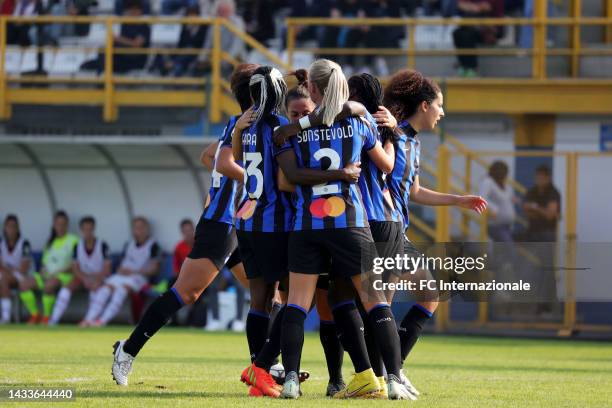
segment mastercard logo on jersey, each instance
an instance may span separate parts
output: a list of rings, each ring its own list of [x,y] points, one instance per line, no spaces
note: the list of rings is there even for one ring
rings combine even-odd
[[[257,201],[255,200],[246,200],[236,214],[236,218],[243,219],[241,220],[246,220],[250,219],[253,215],[257,205]]]
[[[345,202],[342,198],[335,196],[327,198],[319,198],[313,201],[310,205],[310,211],[313,216],[317,218],[323,218],[328,216],[333,217],[337,217],[341,215],[345,212],[346,208]]]

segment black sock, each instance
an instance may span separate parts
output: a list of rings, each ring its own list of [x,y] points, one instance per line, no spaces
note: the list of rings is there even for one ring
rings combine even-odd
[[[160,295],[148,308],[142,318],[125,343],[122,350],[135,357],[150,338],[162,327],[167,323],[170,319],[184,304],[177,292],[173,288]]]
[[[395,320],[390,308],[387,304],[379,304],[369,311],[369,323],[376,341],[386,369],[388,374],[393,374],[399,378],[399,372],[401,368],[401,364],[400,341]]]
[[[339,340],[335,323],[332,321],[322,321],[320,323],[320,340],[324,351],[329,375],[330,382],[337,384],[342,381],[342,366],[344,350]]]
[[[250,354],[251,362],[255,361],[256,357],[263,347],[268,336],[268,329],[270,318],[267,313],[253,310],[250,310],[247,316],[246,323],[246,333]]]
[[[368,314],[367,314],[359,302],[358,308],[364,323],[364,337],[369,358],[372,368],[376,376],[380,377],[384,375],[384,364],[376,338],[373,332],[373,328],[369,320]]]
[[[304,322],[307,316],[307,311],[296,305],[288,304],[284,313],[282,326],[281,341],[281,351],[283,364],[285,369],[285,373],[294,372],[299,373],[300,364],[302,349],[304,341]]]
[[[272,323],[268,337],[263,347],[257,356],[256,360],[254,362],[257,367],[263,368],[267,371],[269,371],[271,366],[275,364],[280,353],[281,341],[281,333],[283,321],[283,317],[286,309],[281,304],[278,313],[277,311],[276,317]]]
[[[270,312],[270,316],[269,331],[271,331],[278,314],[283,307],[283,305],[278,303],[274,302],[272,308]]]
[[[364,337],[364,325],[355,303],[351,301],[340,304],[334,307],[332,311],[338,332],[341,335],[340,340],[345,350],[348,352],[357,374],[371,367],[367,353],[367,349]]]
[[[417,341],[424,326],[429,320],[431,318],[432,314],[420,305],[414,305],[406,314],[401,323],[399,328],[399,332],[401,347],[401,361],[404,362]]]

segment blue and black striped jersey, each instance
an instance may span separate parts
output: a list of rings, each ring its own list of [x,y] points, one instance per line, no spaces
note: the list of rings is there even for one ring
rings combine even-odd
[[[244,192],[236,216],[236,229],[244,231],[275,232],[291,231],[294,214],[290,194],[279,191],[277,178],[278,172],[278,164],[275,157],[282,152],[291,149],[291,145],[287,143],[281,147],[275,146],[272,136],[275,128],[289,123],[286,118],[274,114],[270,114],[243,131],[241,136],[243,151],[243,160],[245,171]]]
[[[400,136],[395,139],[395,153],[396,157],[393,171],[387,177],[387,183],[396,207],[400,210],[403,216],[404,226],[406,229],[409,224],[409,212],[408,207],[410,195],[410,189],[414,182],[419,172],[420,148],[420,142],[417,136],[417,133],[406,120],[398,125],[402,131]]]
[[[343,168],[350,163],[360,161],[361,151],[373,148],[377,142],[375,130],[367,121],[360,118],[348,118],[334,123],[331,127],[323,126],[315,127],[303,130],[291,141],[297,157],[298,165],[304,168],[327,170]],[[338,181],[314,186],[296,186],[296,213],[294,231],[307,230],[336,229],[352,227],[368,227],[368,223],[361,193],[357,185]]]
[[[396,209],[385,180],[387,175],[378,168],[371,160],[366,152],[362,152],[361,157],[361,166],[362,172],[358,183],[360,188],[369,221],[375,221],[382,222],[386,221],[397,222],[402,222],[402,217],[400,211]],[[376,121],[368,112],[366,118],[370,122],[373,127],[377,129]],[[376,132],[378,140],[382,142],[380,139],[380,133]]]
[[[214,167],[211,176],[211,184],[202,217],[209,220],[233,224],[233,217],[235,210],[235,200],[237,187],[237,183],[233,180],[223,175],[216,170],[218,156],[221,149],[227,147],[231,147],[231,135],[234,127],[239,116],[232,116],[229,120],[219,140],[219,143],[215,155]]]

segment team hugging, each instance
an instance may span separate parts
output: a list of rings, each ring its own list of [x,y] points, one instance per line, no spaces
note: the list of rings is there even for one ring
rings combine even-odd
[[[112,371],[115,382],[126,387],[136,355],[179,308],[196,300],[225,264],[249,287],[252,299],[245,327],[251,362],[239,379],[249,386],[248,395],[294,399],[301,397],[300,385],[310,374],[300,369],[306,315],[315,304],[321,322],[320,337],[329,371],[328,396],[335,398],[417,399],[419,393],[405,375],[403,364],[438,305],[436,292],[424,296],[397,322],[390,309],[394,293],[369,290],[363,282],[371,278],[373,257],[394,257],[398,254],[417,254],[405,235],[409,219],[409,201],[431,206],[450,205],[483,212],[488,204],[479,196],[460,196],[433,191],[419,185],[419,131],[432,131],[444,116],[442,94],[438,85],[418,72],[404,69],[391,77],[384,90],[377,78],[365,73],[346,79],[339,64],[322,58],[306,69],[293,72],[299,85],[289,90],[281,72],[274,67],[244,64],[235,68],[230,85],[243,114],[230,118],[221,138],[203,153],[203,162],[211,162],[212,183],[204,212],[196,228],[195,244],[173,287],[153,302],[127,340],[116,341]],[[341,372],[344,349],[348,352],[356,374],[346,385]],[[385,279],[397,280],[403,271],[396,271]]]

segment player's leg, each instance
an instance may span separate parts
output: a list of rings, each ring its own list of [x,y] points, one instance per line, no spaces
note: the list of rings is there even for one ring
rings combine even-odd
[[[39,273],[34,273],[33,275],[25,278],[19,283],[20,298],[30,315],[30,317],[27,323],[30,324],[35,324],[39,322],[40,317],[39,310],[34,292],[34,289],[42,289],[44,286],[44,281]]]
[[[61,280],[57,277],[49,277],[44,280],[44,285],[42,298],[43,308],[43,316],[41,320],[41,324],[48,324],[50,316],[52,312],[56,297],[56,293],[59,287],[61,287]]]
[[[12,304],[10,294],[11,296],[11,289],[17,285],[17,280],[13,274],[7,270],[0,270],[0,307],[1,311],[0,324],[5,324],[10,323]]]
[[[329,275],[321,275],[318,279],[315,295],[317,310],[320,320],[320,328],[319,335],[326,360],[329,377],[328,387],[325,394],[330,397],[346,386],[342,377],[342,366],[344,349],[339,339],[331,308],[328,301]]]
[[[65,311],[70,301],[72,294],[83,287],[82,283],[79,279],[75,277],[74,279],[70,279],[67,284],[63,285],[59,291],[57,297],[49,323],[51,325],[55,325],[59,322]]]

